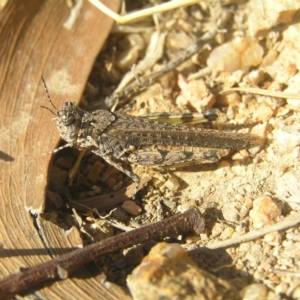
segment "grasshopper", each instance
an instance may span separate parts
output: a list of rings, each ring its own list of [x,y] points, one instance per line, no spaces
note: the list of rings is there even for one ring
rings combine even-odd
[[[126,169],[119,162],[126,161],[140,165],[151,167],[176,167],[194,163],[215,163],[223,156],[227,155],[230,149],[237,149],[249,148],[261,145],[263,139],[256,135],[226,132],[217,130],[175,125],[156,121],[159,116],[166,120],[170,118],[170,114],[153,115],[149,118],[137,117],[118,112],[110,112],[106,110],[99,110],[88,112],[82,109],[75,103],[67,102],[58,110],[51,101],[44,79],[43,81],[49,101],[56,112],[50,111],[56,115],[56,123],[60,136],[68,143],[52,151],[53,154],[66,147],[75,147],[81,149],[88,148],[94,153],[100,156],[107,162],[127,175],[138,185],[140,180],[137,175]],[[202,115],[202,119],[214,119],[218,116],[216,109]],[[191,114],[184,114],[183,119],[190,121],[194,118]]]

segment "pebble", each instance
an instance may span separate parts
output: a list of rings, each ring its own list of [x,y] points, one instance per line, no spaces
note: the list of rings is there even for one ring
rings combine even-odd
[[[257,104],[257,107],[253,114],[254,121],[255,120],[262,122],[267,122],[270,120],[274,113],[274,109],[269,105],[266,103],[259,103],[261,104]]]
[[[118,183],[116,178],[113,176],[112,176],[108,178],[105,182],[108,187],[112,188]]]
[[[213,238],[217,237],[222,233],[224,229],[224,225],[220,223],[215,223],[212,229],[211,233],[211,237]]]
[[[142,211],[141,207],[138,206],[134,201],[130,200],[125,200],[121,206],[122,209],[131,215],[136,216],[140,215]]]
[[[275,290],[276,294],[285,294],[287,293],[288,285],[286,283],[282,282],[280,283],[276,286],[274,290]]]
[[[96,183],[100,180],[100,176],[102,173],[105,167],[104,164],[99,161],[96,161],[92,166],[89,171],[86,177],[86,178],[91,184],[95,184]]]
[[[268,289],[265,285],[261,284],[252,284],[247,286],[240,291],[240,293],[242,300],[255,300],[259,299],[274,300],[280,300],[280,297],[278,296],[273,292],[268,290]]]
[[[237,93],[236,92],[234,93],[227,94],[221,95],[218,99],[218,104],[230,107],[238,107],[240,105],[241,101],[241,96]]]
[[[246,149],[243,149],[239,151],[232,155],[231,158],[233,160],[244,160],[248,158],[249,158],[249,154]]]
[[[222,240],[226,240],[230,238],[231,238],[235,231],[232,227],[228,227],[221,233],[220,238]]]
[[[296,210],[300,210],[300,185],[299,181],[300,177],[299,172],[287,172],[282,175],[282,176],[277,178],[276,183],[277,188],[276,189],[276,194],[278,195],[287,202],[288,202],[291,207]]]
[[[251,71],[244,77],[246,77],[245,79],[247,80],[250,85],[255,86],[260,84],[265,78],[265,74],[262,70],[258,70],[256,69]]]
[[[265,242],[272,246],[279,246],[281,244],[282,240],[282,233],[277,231],[269,233],[264,236],[264,242]]]
[[[276,141],[283,151],[288,149],[289,150],[293,149],[298,146],[300,145],[300,125],[298,124],[293,124],[295,125],[286,126],[276,129],[272,132],[274,140],[276,140]]]
[[[178,97],[177,96],[176,103],[179,106],[192,105],[197,111],[201,113],[203,111],[203,107],[208,108],[212,108],[216,101],[214,95],[210,92],[205,83],[203,80],[195,80],[188,82],[187,85]]]
[[[292,298],[295,299],[300,299],[300,283],[294,290],[292,294]]]
[[[122,221],[124,222],[128,221],[129,217],[128,213],[124,211],[124,210],[119,207],[117,207],[117,209],[112,212],[113,219],[114,218],[118,220],[118,221]]]
[[[245,258],[248,259],[250,265],[253,266],[257,266],[263,259],[263,250],[261,245],[257,244],[253,244],[249,251],[249,252],[246,253]]]
[[[288,258],[300,258],[300,242],[296,242],[290,241],[285,240],[282,244],[285,248],[284,252],[284,256],[286,256]]]
[[[250,212],[249,215],[253,224],[254,229],[255,228],[260,228],[267,224],[272,220],[281,215],[281,208],[277,202],[276,202],[271,198],[269,196],[263,195],[253,201],[253,208]]]
[[[255,36],[261,38],[265,37],[271,27],[275,28],[278,24],[285,24],[291,22],[293,17],[297,11],[300,7],[300,3],[297,1],[280,1],[266,0],[262,2],[251,0],[248,4],[249,13],[248,17],[249,21],[249,28],[248,28],[250,36]],[[269,9],[265,9],[266,6]]]
[[[260,264],[260,268],[264,271],[269,271],[271,268],[272,267],[271,264],[265,261],[262,261]]]
[[[226,160],[222,160],[218,163],[218,167],[216,171],[215,169],[216,174],[225,176],[226,175],[229,170],[230,172],[230,162],[229,162]]]
[[[286,235],[286,239],[289,240],[296,241],[300,241],[300,236],[299,232],[287,232]]]
[[[177,178],[173,176],[169,176],[168,180],[164,183],[164,186],[171,191],[176,191],[178,190],[180,186]]]
[[[171,209],[172,210],[176,209],[177,204],[173,201],[168,200],[164,199],[162,201],[164,205]]]
[[[239,219],[239,213],[237,209],[236,208],[234,203],[229,203],[229,204],[224,206],[222,209],[222,211],[224,219],[230,222],[237,222]]]
[[[127,283],[134,300],[161,299],[218,299],[231,300],[240,299],[237,290],[228,282],[200,269],[188,256],[184,249],[178,244],[159,243],[151,249],[150,253],[144,258],[142,262],[127,278]]]
[[[250,67],[257,66],[262,62],[263,50],[256,39],[249,37],[243,38],[237,37],[232,41],[223,44],[213,49],[209,56],[207,60],[207,66],[211,68],[214,71],[219,73],[224,72],[233,72],[239,70],[243,70],[247,71]]]
[[[299,95],[300,89],[299,90],[300,79],[300,75],[298,72],[296,75],[289,79],[289,85],[285,91],[287,93],[293,93]],[[287,103],[296,108],[300,108],[300,100],[298,99],[286,99]]]

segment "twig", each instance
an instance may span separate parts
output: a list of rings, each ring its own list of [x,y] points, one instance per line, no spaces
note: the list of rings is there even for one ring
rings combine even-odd
[[[170,218],[150,225],[127,232],[118,235],[74,251],[65,255],[53,259],[41,264],[21,270],[18,273],[10,275],[0,281],[0,299],[10,299],[14,296],[40,283],[50,280],[65,280],[70,274],[70,273],[79,267],[100,257],[134,245],[142,243],[149,240],[161,240],[166,237],[181,232],[186,232],[192,230],[198,234],[204,230],[204,222],[199,212],[196,208],[192,208],[187,211],[179,215],[174,216]]]
[[[207,249],[213,250],[228,247],[245,242],[259,238],[271,232],[283,230],[300,225],[300,213],[296,213],[294,214],[289,216],[285,218],[281,221],[275,224],[253,231],[250,232],[241,236],[235,237],[224,241],[220,241],[214,242],[203,247],[189,251],[189,254],[192,254],[202,252]]]
[[[72,168],[69,172],[68,174],[69,182],[69,186],[71,186],[73,185],[73,181],[77,173],[80,166],[82,160],[85,154],[87,153],[88,149],[89,148],[86,148],[80,151],[75,163]]]
[[[170,10],[180,7],[185,6],[191,5],[199,2],[199,0],[175,0],[152,7],[134,12],[128,14],[123,16],[116,13],[111,10],[103,4],[98,0],[89,0],[91,3],[104,13],[113,19],[119,24],[124,24],[136,21],[138,20],[157,13],[161,13]]]
[[[271,91],[263,89],[246,87],[238,87],[236,88],[232,88],[224,89],[218,94],[223,95],[233,93],[237,91],[238,92],[248,93],[265,96],[280,98],[289,99],[295,99],[300,100],[300,98],[299,94],[289,93],[278,91]]]
[[[214,38],[217,32],[216,28],[211,31],[206,33],[194,44],[189,47],[177,58],[169,62],[160,70],[149,75],[139,78],[139,81],[136,81],[130,85],[129,85],[122,90],[107,97],[104,101],[105,106],[100,108],[110,108],[115,105],[116,102],[121,98],[125,98],[126,100],[135,94],[146,89],[154,83],[155,83],[158,78],[165,74],[174,69],[189,58],[199,51],[204,45],[208,41]],[[123,105],[124,103],[119,102]]]
[[[269,273],[271,273],[281,276],[287,277],[291,277],[300,278],[300,272],[296,272],[284,270],[275,269],[271,269],[270,268]]]

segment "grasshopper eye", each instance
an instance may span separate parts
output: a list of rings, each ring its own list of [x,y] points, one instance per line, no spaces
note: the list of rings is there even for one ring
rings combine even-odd
[[[63,112],[60,117],[63,124],[66,126],[72,125],[76,120],[75,116],[72,114],[67,113]]]

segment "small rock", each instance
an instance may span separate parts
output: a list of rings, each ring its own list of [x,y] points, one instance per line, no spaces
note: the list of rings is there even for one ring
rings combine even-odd
[[[290,241],[286,242],[286,240],[284,244],[283,242],[284,248],[284,256],[289,259],[295,258],[293,259],[299,259],[300,257],[300,242],[294,242]],[[286,265],[288,265],[287,263]]]
[[[288,284],[286,283],[282,282],[280,283],[276,286],[274,290],[275,290],[276,294],[286,294],[288,289]]]
[[[162,202],[164,205],[172,210],[176,209],[177,204],[173,201],[168,200],[164,199],[163,198]]]
[[[118,183],[116,178],[113,176],[112,176],[108,178],[105,182],[108,187],[113,188]]]
[[[290,78],[289,82],[289,86],[285,90],[284,92],[289,93],[293,93],[299,95],[300,89],[299,90],[300,79],[300,75],[298,72],[296,75],[291,78]],[[298,99],[287,99],[286,101],[292,106],[300,108],[300,100]]]
[[[230,238],[231,238],[235,231],[233,228],[229,227],[228,227],[221,233],[220,238],[222,240],[226,240]]]
[[[277,185],[276,193],[280,198],[289,203],[289,204],[293,209],[298,210],[300,209],[300,181],[299,183],[300,177],[299,172],[288,172],[279,177],[278,177],[276,181]]]
[[[239,37],[228,43],[225,43],[213,49],[209,56],[207,60],[207,65],[214,71],[219,73],[222,72],[233,72],[239,70],[243,70],[247,71],[251,66],[258,66],[262,62],[263,50],[256,39],[248,37],[246,38],[241,38]]]
[[[300,235],[299,232],[295,233],[296,232],[287,232],[286,235],[286,239],[289,240],[294,241],[298,241],[299,243],[300,239]]]
[[[233,160],[244,160],[249,158],[249,154],[246,149],[243,149],[239,151],[232,155],[231,158]]]
[[[187,86],[177,98],[176,101],[177,105],[181,106],[186,105],[190,105],[194,107],[197,111],[201,113],[204,107],[208,108],[212,108],[215,103],[215,97],[209,90],[206,86],[204,81],[202,80],[194,80],[189,82],[188,82]]]
[[[237,222],[239,219],[239,213],[234,204],[230,203],[229,205],[225,205],[222,209],[222,211],[224,219],[230,222]]]
[[[292,299],[299,299],[300,297],[300,285],[298,285],[294,290],[291,296]]]
[[[168,180],[164,183],[165,188],[166,187],[171,191],[177,191],[179,187],[180,186],[177,178],[173,176],[169,176]]]
[[[239,299],[238,291],[230,284],[226,281],[215,276],[197,267],[195,263],[190,259],[183,248],[178,244],[159,243],[151,249],[150,253],[144,258],[142,262],[127,278],[127,282],[131,293],[135,300],[144,299],[142,300],[153,299],[198,299],[202,300],[207,299],[228,299],[232,300]]]
[[[124,211],[124,210],[119,207],[117,207],[117,209],[112,212],[113,219],[114,218],[118,220],[118,221],[122,221],[124,222],[128,221],[129,217],[128,213]]]
[[[266,0],[262,2],[257,2],[256,0],[252,0],[248,2],[249,16],[248,15],[249,22],[249,31],[251,36],[255,36],[259,38],[264,38],[269,31],[271,27],[275,27],[280,24],[285,24],[291,22],[293,17],[297,11],[300,7],[299,1],[278,1]],[[268,7],[268,10],[263,8]]]
[[[224,225],[220,223],[215,223],[212,229],[211,234],[211,235],[213,238],[218,236],[222,233],[224,229]]]
[[[253,112],[253,116],[254,120],[256,120],[260,122],[268,122],[271,118],[273,115],[275,111],[269,104],[265,103],[261,103],[257,105],[257,109]]]
[[[258,244],[254,243],[253,242],[251,249],[246,253],[245,258],[246,259],[248,260],[248,264],[255,267],[262,261],[263,257],[263,255],[262,246]]]
[[[265,242],[272,246],[279,246],[281,244],[282,240],[282,234],[280,232],[276,231],[277,232],[272,232],[265,235],[264,238],[264,242]]]
[[[250,85],[255,86],[260,84],[265,78],[265,74],[262,70],[258,70],[256,69],[251,71],[245,76]]]
[[[238,93],[234,92],[235,93],[225,94],[220,96],[220,100],[218,97],[218,104],[230,107],[238,107],[240,105],[241,101],[241,97]]]
[[[247,286],[240,291],[240,295],[242,298],[242,300],[250,300],[265,299],[280,300],[280,297],[278,296],[273,292],[268,290],[268,289],[265,285],[261,284],[252,284]]]
[[[91,168],[88,173],[86,177],[86,178],[89,182],[93,184],[97,183],[100,179],[100,175],[101,175],[104,169],[104,164],[99,161],[96,161]]]
[[[125,200],[121,206],[121,208],[131,215],[136,216],[140,215],[142,211],[142,210],[134,201],[130,200]]]
[[[226,174],[229,170],[230,172],[230,162],[229,162],[226,160],[222,160],[218,163],[218,167],[216,171],[215,169],[216,174]]]
[[[261,269],[263,269],[265,271],[269,271],[271,268],[272,267],[271,264],[265,261],[262,261],[260,264]]]
[[[295,125],[285,126],[283,128],[275,129],[272,134],[274,138],[281,148],[283,150],[289,149],[289,150],[294,148],[300,145],[300,128],[299,124],[293,124]]]
[[[281,215],[281,208],[278,203],[277,203],[271,198],[267,196],[263,195],[253,201],[253,208],[250,212],[250,217],[252,221],[254,228],[260,228],[267,224],[272,220]]]

